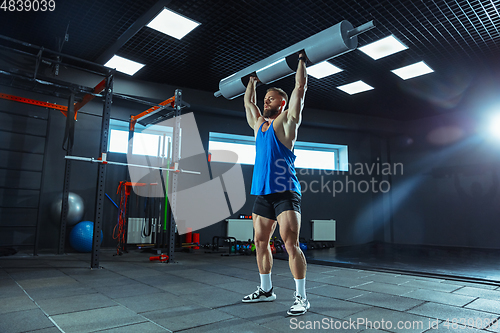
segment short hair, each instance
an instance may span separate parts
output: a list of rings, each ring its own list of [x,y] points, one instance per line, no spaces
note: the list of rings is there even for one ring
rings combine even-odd
[[[267,89],[266,93],[271,91],[275,91],[279,93],[285,100],[286,104],[288,104],[288,96],[286,92],[283,89],[275,87],[270,87],[272,88]]]

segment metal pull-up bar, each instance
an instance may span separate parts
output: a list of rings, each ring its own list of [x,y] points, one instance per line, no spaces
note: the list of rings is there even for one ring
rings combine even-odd
[[[68,107],[63,105],[35,100],[22,97],[8,94],[0,93],[0,98],[13,101],[22,103],[31,104],[37,106],[49,108],[59,110],[62,112],[67,112]]]
[[[65,156],[65,159],[81,161],[89,162],[94,163],[98,163],[123,166],[132,167],[147,168],[153,170],[159,170],[178,173],[201,174],[201,172],[195,171],[191,171],[182,169],[178,169],[178,163],[175,163],[174,168],[166,168],[150,166],[137,164],[124,163],[111,161],[106,161],[106,154],[103,154],[103,158],[95,159],[91,157]]]
[[[161,107],[165,107],[169,106],[173,108],[175,104],[175,96],[172,97],[162,102],[157,106],[153,106],[145,111],[135,116],[132,115],[130,118],[130,130],[134,132],[135,126],[135,124],[141,119],[143,119],[152,115],[157,112],[158,112],[164,108]]]

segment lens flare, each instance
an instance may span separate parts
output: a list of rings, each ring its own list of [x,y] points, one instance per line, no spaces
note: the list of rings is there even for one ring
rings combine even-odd
[[[490,124],[490,132],[493,137],[500,140],[500,114],[493,117],[492,118]]]

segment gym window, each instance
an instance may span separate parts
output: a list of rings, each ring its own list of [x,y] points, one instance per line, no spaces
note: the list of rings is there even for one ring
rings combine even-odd
[[[347,145],[330,144],[296,141],[294,149],[294,153],[297,157],[295,163],[295,168],[347,171]],[[224,159],[224,154],[217,154],[217,150],[229,150],[235,152],[238,156],[238,163],[253,165],[255,158],[255,141],[254,137],[223,133],[209,132],[209,151],[212,155],[212,162],[231,162]]]
[[[134,135],[134,140],[132,149],[132,153],[136,155],[157,156],[161,156],[165,153],[166,157],[171,157],[170,155],[172,131],[165,133],[160,133],[154,130],[154,126],[147,129],[139,124],[136,124]],[[126,154],[128,150],[129,123],[112,119],[110,122],[110,132],[108,146],[108,151],[115,153],[122,153]],[[163,131],[166,127],[162,127]],[[166,142],[164,143],[164,138]]]

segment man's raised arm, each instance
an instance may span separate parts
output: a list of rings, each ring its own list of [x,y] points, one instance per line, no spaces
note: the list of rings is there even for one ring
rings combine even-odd
[[[289,122],[293,121],[296,125],[301,123],[303,106],[304,106],[305,95],[307,88],[307,76],[306,63],[307,59],[304,51],[299,53],[298,67],[296,72],[295,81],[295,87],[291,95],[290,100],[288,112],[288,120]]]
[[[261,115],[260,111],[256,103],[256,85],[259,80],[255,77],[250,77],[244,97],[244,103],[246,114],[247,121],[250,126],[253,130],[258,119]]]

